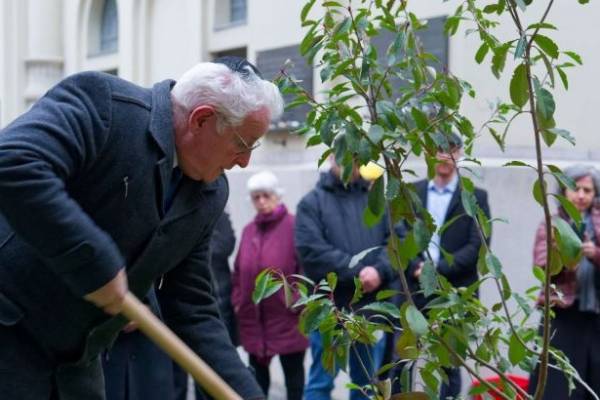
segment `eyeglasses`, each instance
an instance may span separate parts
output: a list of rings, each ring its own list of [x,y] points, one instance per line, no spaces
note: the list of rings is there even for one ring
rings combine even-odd
[[[236,154],[246,154],[250,153],[259,147],[260,147],[261,143],[261,142],[257,140],[254,144],[250,146],[237,131],[234,130],[234,133],[237,139],[236,144],[239,150]]]

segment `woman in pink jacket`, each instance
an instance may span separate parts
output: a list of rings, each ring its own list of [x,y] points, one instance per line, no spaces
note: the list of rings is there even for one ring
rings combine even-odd
[[[583,222],[582,227],[576,227],[563,209],[559,207],[558,214],[553,218],[561,218],[572,224],[582,240],[582,249],[583,257],[575,269],[563,268],[561,272],[551,278],[556,288],[548,299],[552,304],[555,317],[551,322],[552,346],[564,352],[581,377],[596,393],[600,394],[600,304],[596,285],[600,280],[600,209],[598,199],[600,195],[600,178],[596,169],[585,165],[575,165],[564,170],[564,174],[576,182],[576,190],[565,189],[561,194],[571,201],[581,214]],[[576,383],[573,391],[569,396],[568,385],[563,372],[550,368],[543,400],[593,399],[580,384]],[[542,267],[546,267],[546,226],[543,221],[536,232],[534,248],[534,264]],[[534,393],[538,374],[537,368],[530,378],[529,393]],[[547,300],[540,294],[539,304]]]
[[[284,372],[288,400],[301,400],[303,391],[304,379],[303,359],[309,341],[298,331],[298,313],[286,307],[283,290],[255,305],[251,299],[257,275],[266,268],[277,270],[288,276],[301,273],[296,255],[294,243],[294,216],[288,212],[281,200],[282,191],[279,187],[277,179],[271,172],[266,171],[252,175],[247,184],[251,199],[257,213],[254,219],[244,228],[234,266],[232,301],[239,327],[240,340],[243,347],[249,354],[250,363],[256,371],[257,380],[267,395],[270,386],[269,365],[273,356],[278,355]]]

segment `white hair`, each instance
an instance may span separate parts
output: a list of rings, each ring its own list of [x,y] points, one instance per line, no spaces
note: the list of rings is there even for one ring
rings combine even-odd
[[[283,189],[279,186],[279,182],[277,178],[271,171],[266,170],[252,175],[248,180],[247,184],[247,188],[250,193],[263,191],[262,192],[274,193],[281,197],[284,193]]]
[[[172,89],[171,93],[174,99],[187,115],[196,107],[200,105],[209,105],[215,108],[218,115],[218,122],[217,129],[220,133],[226,126],[239,126],[247,115],[258,111],[267,110],[271,120],[279,119],[283,111],[284,103],[279,89],[272,83],[259,77],[250,70],[243,75],[230,69],[225,64],[204,62],[196,65],[181,76]]]

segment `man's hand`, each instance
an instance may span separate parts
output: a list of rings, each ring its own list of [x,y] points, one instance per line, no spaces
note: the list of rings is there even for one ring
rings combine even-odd
[[[596,248],[595,244],[591,241],[586,241],[582,243],[582,249],[584,256],[590,259],[594,258],[596,255]]]
[[[103,309],[107,314],[114,315],[120,313],[125,296],[128,291],[127,277],[124,269],[121,269],[117,275],[109,282],[100,288],[92,292],[85,295],[84,299],[93,303],[98,307]]]
[[[364,293],[369,293],[377,289],[381,284],[381,279],[377,270],[377,269],[371,266],[366,266],[360,271],[359,276],[363,289]]]

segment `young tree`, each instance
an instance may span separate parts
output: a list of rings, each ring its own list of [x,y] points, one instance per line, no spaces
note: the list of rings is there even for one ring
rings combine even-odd
[[[475,97],[475,91],[469,83],[440,67],[435,58],[421,47],[418,34],[427,27],[427,22],[410,11],[409,0],[389,0],[325,1],[307,0],[300,17],[306,33],[299,50],[319,69],[321,79],[327,88],[323,101],[312,98],[284,69],[279,83],[282,91],[296,95],[288,107],[309,103],[312,108],[298,133],[305,136],[309,146],[324,144],[328,146],[319,163],[333,153],[345,179],[349,179],[355,162],[365,165],[372,161],[380,164],[386,174],[374,180],[364,217],[367,224],[375,224],[389,208],[389,224],[392,232],[387,249],[393,266],[398,273],[406,301],[399,308],[388,300],[396,293],[384,290],[378,294],[378,302],[367,307],[380,318],[366,318],[350,310],[339,310],[333,305],[331,292],[337,284],[334,275],[310,288],[300,281],[293,285],[265,273],[257,279],[256,301],[283,287],[289,294],[294,286],[303,294],[296,306],[303,306],[301,328],[306,333],[319,329],[325,339],[326,351],[323,361],[329,369],[345,363],[354,342],[374,344],[376,330],[399,333],[396,349],[407,364],[401,377],[405,394],[393,398],[427,398],[415,391],[408,376],[411,366],[419,360],[418,369],[427,396],[435,395],[444,376],[443,367],[462,366],[483,384],[479,390],[494,390],[490,384],[481,379],[479,368],[486,368],[500,375],[504,388],[497,395],[508,400],[520,395],[524,399],[542,399],[550,353],[570,379],[580,379],[563,355],[549,347],[550,303],[546,302],[543,312],[543,335],[539,336],[536,327],[526,323],[532,312],[531,297],[512,292],[499,259],[487,244],[493,222],[482,212],[473,194],[474,184],[470,178],[459,173],[463,208],[476,221],[482,243],[478,264],[480,280],[467,288],[455,288],[437,273],[429,255],[419,280],[424,295],[436,295],[426,315],[416,308],[410,295],[405,274],[409,261],[427,249],[432,235],[448,226],[437,226],[405,178],[414,173],[404,165],[409,158],[419,157],[426,163],[429,179],[433,176],[438,149],[448,149],[450,133],[457,132],[462,136],[468,161],[479,164],[470,151],[479,134],[460,108],[464,96]],[[554,0],[546,0],[543,14],[534,23],[523,25],[532,0],[495,0],[484,6],[474,0],[464,0],[446,21],[445,30],[448,35],[455,35],[461,24],[470,24],[469,32],[481,42],[473,58],[480,65],[489,60],[492,74],[498,79],[503,74],[508,56],[517,61],[509,86],[510,102],[499,103],[481,130],[489,132],[503,150],[512,121],[519,116],[530,119],[537,160],[534,166],[519,160],[507,163],[505,167],[526,166],[536,170],[537,177],[532,194],[543,209],[547,227],[548,270],[536,267],[534,271],[548,299],[550,290],[550,277],[566,266],[576,265],[580,257],[581,242],[571,227],[551,219],[548,200],[547,179],[555,179],[561,186],[575,186],[556,166],[543,163],[542,148],[561,138],[575,144],[570,132],[556,126],[553,90],[560,83],[568,90],[567,69],[581,63],[581,56],[571,51],[562,51],[550,36],[557,28],[547,19]],[[530,372],[539,361],[541,365],[536,394],[532,397],[505,376],[515,366]],[[477,289],[484,280],[493,280],[500,295],[501,301],[488,309],[477,297]],[[357,389],[376,398],[390,398],[390,381],[374,378],[371,386]],[[516,36],[506,39],[496,35],[501,20],[514,24]],[[581,223],[581,216],[567,199],[559,196],[558,200],[576,223]],[[381,36],[392,38],[384,49],[378,48],[374,42]],[[408,228],[404,237],[397,236],[393,228],[399,223]],[[517,312],[510,312],[508,304],[515,301]],[[392,364],[381,367],[380,373],[393,368]],[[360,299],[360,287],[357,283],[355,299]],[[443,256],[452,264],[451,256],[442,250]],[[460,163],[459,172],[469,168]]]

